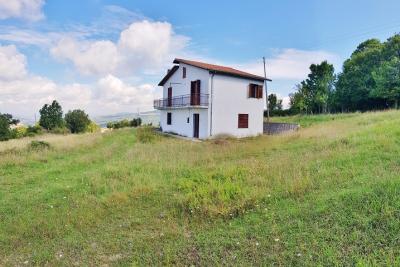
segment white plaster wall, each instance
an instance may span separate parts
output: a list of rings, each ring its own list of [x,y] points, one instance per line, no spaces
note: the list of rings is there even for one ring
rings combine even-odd
[[[193,114],[198,113],[200,118],[199,125],[199,138],[204,139],[208,137],[208,109],[201,109],[184,108],[180,109],[161,110],[160,115],[160,124],[164,132],[172,132],[181,135],[189,137],[193,137]],[[167,115],[168,111],[172,113],[172,124],[167,126]],[[189,116],[189,123],[187,123],[187,119]]]
[[[175,96],[186,95],[190,94],[191,86],[191,81],[200,80],[200,86],[201,94],[208,94],[209,78],[209,72],[206,70],[184,64],[180,64],[178,69],[169,79],[163,86],[163,98],[168,98],[168,87],[172,87],[172,93],[173,97]],[[182,71],[183,67],[186,67],[186,77],[184,80],[182,77]]]
[[[212,136],[223,134],[228,134],[238,137],[253,136],[258,135],[263,133],[263,116],[265,97],[265,92],[263,92],[263,99],[248,98],[248,84],[253,83],[263,85],[262,82],[221,75],[214,75],[213,81],[212,98],[212,119],[211,126]],[[249,114],[248,129],[242,129],[238,128],[238,113]]]

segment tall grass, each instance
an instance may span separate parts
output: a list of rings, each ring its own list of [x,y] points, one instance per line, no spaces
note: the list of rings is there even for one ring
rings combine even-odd
[[[261,136],[256,138],[213,140],[197,143],[172,138],[157,136],[157,142],[139,142],[141,133],[147,139],[152,133],[129,129],[119,130],[103,135],[64,136],[67,139],[45,139],[54,149],[30,152],[24,148],[31,139],[21,140],[23,144],[13,146],[15,150],[3,149],[0,158],[0,265],[23,265],[27,260],[30,265],[289,265],[395,265],[399,263],[398,238],[400,231],[400,198],[399,165],[400,112],[392,112],[342,115],[283,136]]]

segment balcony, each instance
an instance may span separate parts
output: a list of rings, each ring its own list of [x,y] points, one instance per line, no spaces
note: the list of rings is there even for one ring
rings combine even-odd
[[[207,94],[187,94],[189,95],[184,95],[167,98],[165,98],[154,100],[154,105],[153,105],[155,109],[166,109],[181,108],[190,107],[203,108],[207,108],[209,103],[209,95]]]

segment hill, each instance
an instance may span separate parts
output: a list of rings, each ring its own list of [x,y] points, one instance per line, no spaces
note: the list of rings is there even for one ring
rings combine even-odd
[[[263,136],[239,140],[227,139],[197,143],[160,136],[152,143],[138,143],[137,129],[119,130],[104,134],[68,136],[68,141],[49,140],[52,148],[47,150],[9,149],[0,153],[0,265],[143,265],[313,265],[400,265],[400,259],[400,156],[400,111],[330,116],[329,119],[301,118],[319,122],[309,124],[298,132],[280,136]]]

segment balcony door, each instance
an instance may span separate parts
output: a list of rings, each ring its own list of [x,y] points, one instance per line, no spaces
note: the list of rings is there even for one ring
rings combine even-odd
[[[172,106],[172,87],[170,87],[169,86],[168,91],[167,106],[170,107]]]
[[[200,80],[196,80],[191,82],[191,92],[190,103],[192,106],[196,106],[200,105]]]

